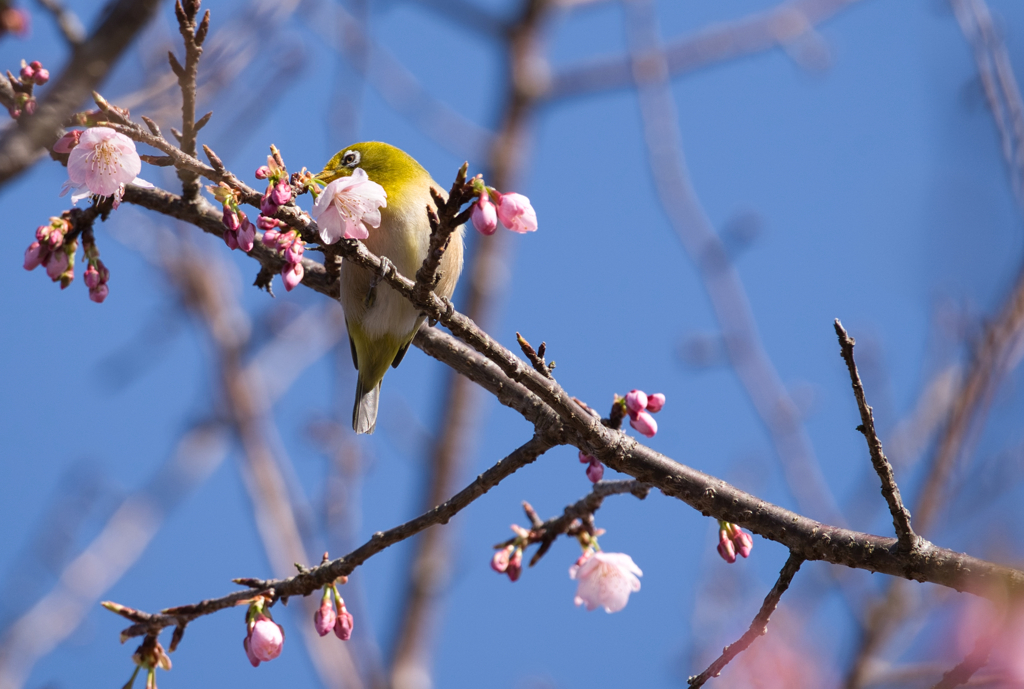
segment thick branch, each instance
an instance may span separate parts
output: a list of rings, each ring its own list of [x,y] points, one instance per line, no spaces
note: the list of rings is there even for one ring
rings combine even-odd
[[[724,649],[722,655],[718,658],[703,672],[698,675],[688,679],[688,686],[692,689],[702,687],[710,678],[719,676],[722,670],[730,661],[750,646],[756,638],[767,633],[767,626],[770,617],[778,606],[782,596],[788,588],[804,559],[796,553],[792,553],[783,567],[775,584],[765,599],[758,613],[752,621],[748,630],[735,642]]]
[[[866,439],[873,466],[881,481],[881,491],[889,507],[901,550],[908,551],[915,546],[917,539],[910,522],[910,513],[903,504],[891,464],[885,456],[874,425],[872,409],[867,403],[864,390],[854,358],[853,353],[855,342],[847,333],[837,318],[834,324],[841,348],[841,355],[848,368],[862,423],[858,428]]]

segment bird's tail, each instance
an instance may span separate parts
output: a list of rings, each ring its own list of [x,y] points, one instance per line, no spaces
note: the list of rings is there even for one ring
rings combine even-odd
[[[359,375],[357,382],[352,422],[354,431],[358,434],[372,434],[375,428],[378,411],[379,397],[382,380],[378,379],[372,387],[366,385],[362,375]]]

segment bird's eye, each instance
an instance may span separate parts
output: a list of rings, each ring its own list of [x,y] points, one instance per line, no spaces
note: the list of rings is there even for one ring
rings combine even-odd
[[[360,152],[352,150],[345,153],[342,159],[342,162],[344,166],[351,168],[355,167],[359,163],[360,159]]]

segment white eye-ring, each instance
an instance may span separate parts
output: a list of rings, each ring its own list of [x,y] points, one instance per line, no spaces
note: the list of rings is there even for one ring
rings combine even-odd
[[[360,158],[360,152],[355,150],[351,150],[344,153],[342,160],[342,164],[346,167],[352,168],[359,164]]]

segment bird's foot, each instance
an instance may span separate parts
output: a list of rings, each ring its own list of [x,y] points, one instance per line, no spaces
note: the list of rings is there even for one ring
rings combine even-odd
[[[381,256],[378,270],[372,280],[364,300],[364,305],[366,309],[370,309],[375,303],[377,288],[381,280],[396,274],[397,270],[393,263],[385,256]]]
[[[444,306],[442,313],[442,317],[446,319],[454,315],[455,311],[454,307],[450,300],[447,297],[438,295],[437,298],[441,301]],[[437,324],[438,320],[433,318],[429,318],[429,323],[430,327],[434,327]]]

